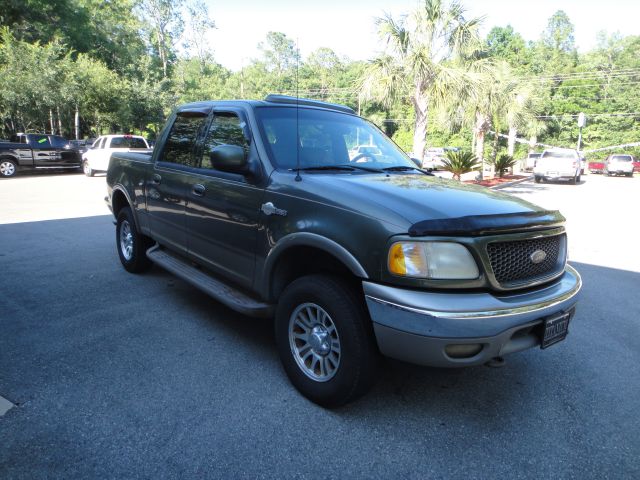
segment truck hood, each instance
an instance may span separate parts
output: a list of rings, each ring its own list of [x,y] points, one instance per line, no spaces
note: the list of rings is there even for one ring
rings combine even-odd
[[[395,217],[393,223],[413,225],[426,220],[442,220],[473,216],[506,215],[519,213],[528,214],[544,212],[540,207],[518,198],[482,187],[439,178],[440,177],[412,174],[368,175],[363,174],[306,174],[303,181],[310,187],[325,198],[324,203],[331,203],[341,207],[360,212],[383,220]]]

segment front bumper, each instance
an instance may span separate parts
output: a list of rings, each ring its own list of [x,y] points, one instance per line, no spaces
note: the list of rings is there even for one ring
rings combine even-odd
[[[581,288],[581,279],[576,270],[567,265],[565,273],[552,284],[532,291],[495,296],[489,293],[438,293],[403,289],[364,281],[363,287],[377,342],[381,353],[390,357],[416,364],[443,367],[469,366],[482,364],[493,358],[540,345],[541,339],[540,330],[545,318],[563,312],[573,311]],[[478,346],[479,351],[463,356],[449,354],[451,348],[458,349],[460,345]]]

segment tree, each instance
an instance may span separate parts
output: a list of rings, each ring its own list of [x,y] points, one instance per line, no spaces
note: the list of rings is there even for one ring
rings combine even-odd
[[[182,35],[184,27],[184,23],[182,19],[181,9],[185,0],[142,0],[140,7],[143,17],[147,19],[150,31],[150,41],[157,54],[161,62],[163,78],[168,78],[168,64],[175,55],[174,50],[175,45]]]
[[[454,62],[473,53],[480,43],[476,33],[481,19],[466,20],[464,7],[458,2],[443,4],[441,0],[425,0],[424,4],[410,15],[397,20],[388,15],[377,20],[378,31],[386,42],[387,52],[371,61],[361,82],[364,98],[377,98],[387,105],[408,95],[415,110],[415,122],[413,140],[413,155],[421,159],[424,154],[430,106],[448,100],[454,91],[453,86],[464,88],[471,85],[465,81],[464,71],[455,67]]]
[[[187,5],[188,19],[187,38],[185,42],[185,47],[192,55],[199,59],[201,68],[201,73],[204,73],[205,65],[209,62],[213,60],[213,52],[209,49],[206,37],[209,32],[216,28],[215,22],[210,17],[207,5],[200,0],[196,0]]]

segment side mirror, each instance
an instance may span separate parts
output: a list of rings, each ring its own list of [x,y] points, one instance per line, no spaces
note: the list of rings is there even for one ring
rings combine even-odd
[[[411,157],[411,160],[415,163],[418,168],[422,168],[422,163],[419,159]]]
[[[239,146],[226,144],[215,147],[209,154],[213,167],[218,170],[231,173],[241,174],[243,175],[249,173],[249,164],[247,156],[244,149]]]

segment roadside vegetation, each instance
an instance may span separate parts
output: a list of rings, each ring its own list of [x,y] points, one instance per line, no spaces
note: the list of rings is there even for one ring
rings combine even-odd
[[[527,42],[510,26],[493,27],[484,39],[477,34],[482,19],[468,18],[461,3],[425,0],[417,10],[399,18],[383,16],[376,23],[385,52],[367,62],[352,61],[327,48],[321,48],[300,59],[294,40],[281,32],[270,32],[259,46],[259,55],[234,72],[217,63],[213,51],[227,46],[207,44],[207,33],[215,27],[215,13],[199,0],[33,0],[26,3],[4,2],[0,12],[0,139],[17,132],[55,132],[70,138],[96,136],[102,133],[131,132],[155,138],[168,113],[177,104],[195,100],[233,98],[262,98],[269,93],[280,93],[346,104],[378,125],[403,148],[418,158],[430,146],[455,146],[469,151],[483,163],[498,164],[502,155],[523,159],[526,152],[547,145],[575,148],[578,136],[577,114],[585,111],[588,124],[583,130],[582,148],[589,149],[640,141],[640,36],[625,36],[599,32],[597,47],[587,53],[578,53],[573,36],[574,25],[563,11],[555,12],[537,41]],[[594,158],[607,156],[606,151],[590,155]],[[639,147],[625,152],[640,155]]]

